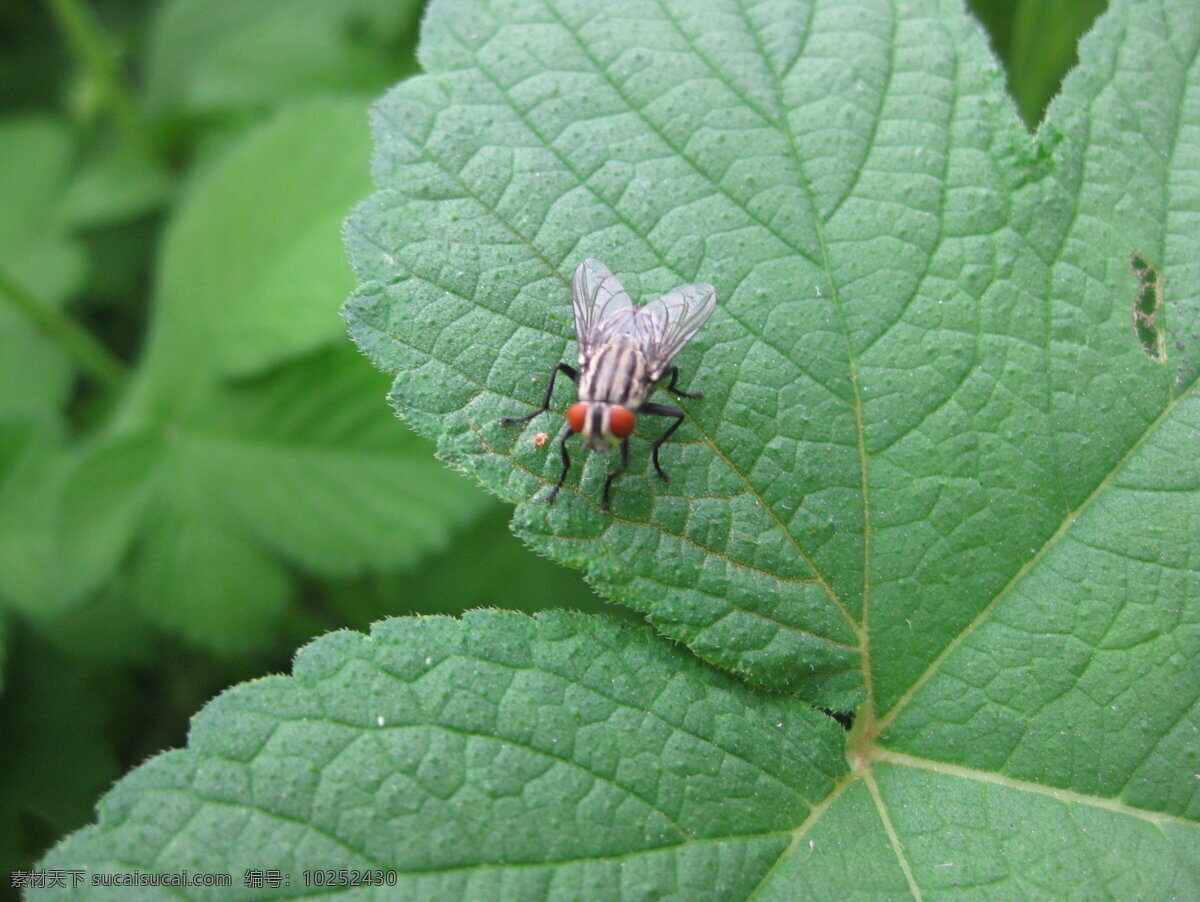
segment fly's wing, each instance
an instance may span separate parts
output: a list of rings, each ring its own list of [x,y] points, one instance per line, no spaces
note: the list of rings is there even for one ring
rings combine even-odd
[[[637,311],[637,333],[647,357],[652,382],[660,379],[672,360],[709,318],[716,306],[716,290],[711,284],[701,283],[682,287],[646,304]]]
[[[581,365],[590,357],[593,350],[601,343],[604,332],[603,324],[619,313],[633,307],[632,300],[619,281],[603,263],[594,259],[585,259],[575,270],[572,285],[572,297],[579,350],[579,360]]]

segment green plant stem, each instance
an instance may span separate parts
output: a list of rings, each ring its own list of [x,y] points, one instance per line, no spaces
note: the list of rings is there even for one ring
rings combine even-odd
[[[0,267],[0,294],[8,298],[15,308],[44,332],[54,338],[82,369],[107,388],[118,389],[125,383],[126,369],[123,363],[92,335],[72,318],[28,291],[13,279],[7,271]]]
[[[112,41],[103,29],[93,10],[82,0],[47,0],[47,4],[76,55],[98,85],[104,98],[110,105],[118,124],[131,144],[150,159],[158,158],[158,141],[134,103],[121,76],[119,57]]]

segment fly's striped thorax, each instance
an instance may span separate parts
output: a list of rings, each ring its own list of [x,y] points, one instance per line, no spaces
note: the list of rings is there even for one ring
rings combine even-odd
[[[598,349],[583,367],[579,383],[578,394],[579,400],[617,404],[635,412],[645,400],[651,390],[646,359],[633,336],[617,335]]]

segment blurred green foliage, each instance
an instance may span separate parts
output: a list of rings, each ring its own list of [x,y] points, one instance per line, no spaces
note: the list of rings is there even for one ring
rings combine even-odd
[[[339,236],[343,216],[370,191],[367,107],[385,88],[414,71],[420,0],[109,0],[0,3],[0,643],[0,873],[30,865],[57,836],[82,824],[108,782],[153,751],[182,742],[188,715],[229,682],[287,668],[291,650],[317,633],[414,610],[452,613],[483,605],[530,610],[557,607],[618,612],[591,592],[577,575],[531,554],[507,531],[508,511],[435,460],[431,447],[392,419],[385,398],[389,382],[351,349],[337,312],[353,282]],[[1074,58],[1075,42],[1103,6],[1098,0],[972,0],[1010,71],[1010,86],[1026,123],[1035,124]]]
[[[1107,5],[1106,0],[968,0],[968,5],[987,28],[994,49],[1006,65],[1009,88],[1021,116],[1029,128],[1036,127],[1049,103],[1058,92],[1063,76],[1077,61],[1076,47],[1079,37],[1087,31]]]

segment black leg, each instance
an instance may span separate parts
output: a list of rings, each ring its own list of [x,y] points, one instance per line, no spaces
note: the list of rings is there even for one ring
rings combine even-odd
[[[609,512],[610,506],[610,487],[615,478],[622,474],[628,467],[630,459],[630,444],[627,437],[621,444],[621,461],[620,465],[608,473],[604,486],[602,500],[602,509],[605,513]]]
[[[694,399],[699,399],[703,398],[703,393],[699,391],[692,393],[681,390],[676,387],[676,382],[678,375],[678,368],[675,366],[670,366],[663,374],[664,379],[668,373],[671,377],[665,390],[678,396]]]
[[[549,503],[553,503],[566,478],[570,465],[570,459],[566,444],[567,439],[573,434],[572,428],[568,424],[561,436],[560,445],[563,467],[558,481],[549,494],[547,501]]]
[[[659,464],[658,453],[660,447],[682,423],[685,417],[684,411],[674,407],[652,403],[644,403],[638,412],[656,415],[674,417],[675,421],[667,429],[652,445],[652,459],[657,472],[665,482],[669,482],[669,478]]]
[[[578,373],[574,368],[560,361],[553,370],[540,407],[529,415],[517,418],[504,417],[499,421],[505,425],[521,423],[532,419],[548,409],[557,375],[560,371],[564,373],[573,381],[577,381]]]

